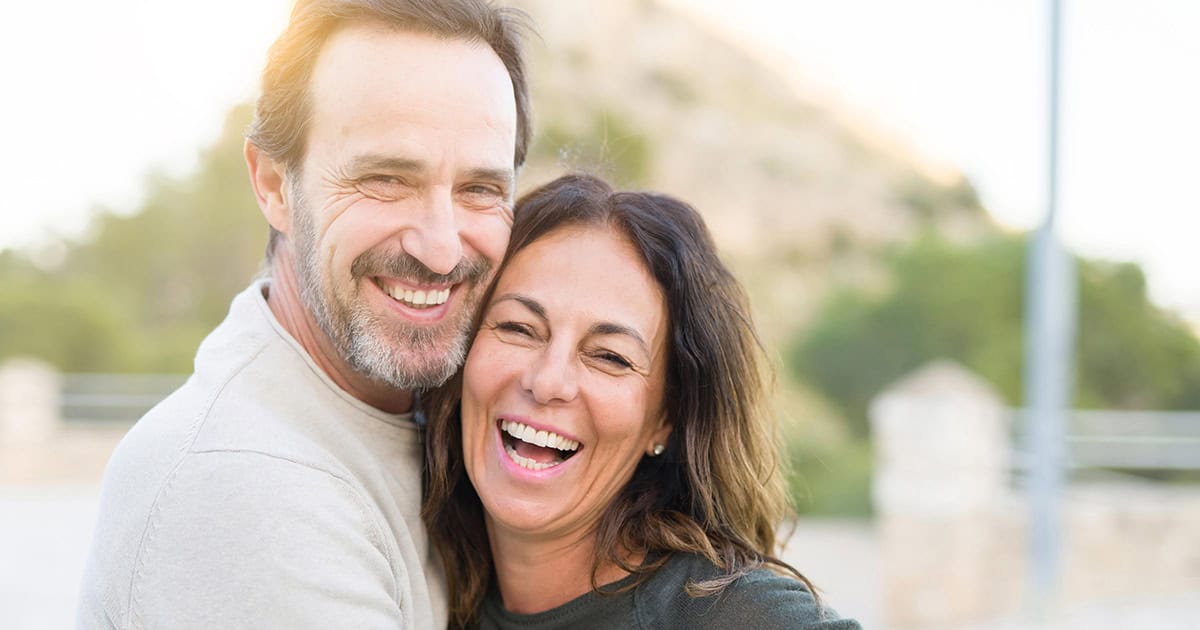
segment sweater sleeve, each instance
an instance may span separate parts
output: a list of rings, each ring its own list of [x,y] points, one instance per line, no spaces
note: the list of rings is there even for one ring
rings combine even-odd
[[[862,630],[856,621],[841,618],[830,609],[820,605],[804,585],[796,580],[776,575],[765,570],[759,570],[736,581],[717,597],[715,602],[708,598],[696,599],[694,611],[699,627],[716,628],[751,627],[764,630],[780,629],[825,630]]]
[[[638,626],[645,628],[753,628],[757,630],[791,629],[808,630],[862,630],[857,621],[840,619],[831,609],[820,606],[804,584],[794,579],[780,576],[766,569],[757,569],[737,579],[716,595],[692,597],[686,593],[687,585],[694,581],[704,581],[718,577],[723,573],[705,558],[694,554],[675,554],[636,595]]]
[[[404,626],[404,603],[398,600],[397,576],[405,580],[403,571],[395,571],[384,536],[387,529],[359,492],[335,474],[274,456],[244,450],[190,453],[172,473],[156,499],[137,552],[125,621],[128,628],[390,628]]]

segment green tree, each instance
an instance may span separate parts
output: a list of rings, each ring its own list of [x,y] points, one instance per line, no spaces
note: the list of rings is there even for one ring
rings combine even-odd
[[[531,162],[557,164],[570,169],[584,169],[610,179],[618,187],[645,187],[650,183],[653,160],[652,142],[647,135],[636,130],[631,119],[614,111],[595,111],[590,117],[590,126],[581,130],[570,128],[562,121],[549,121],[539,133],[531,154]]]
[[[38,269],[11,252],[0,258],[0,357],[25,354],[41,357],[68,371],[190,371],[196,345],[223,317],[231,297],[244,287],[259,267],[266,238],[266,224],[253,199],[242,157],[242,131],[251,118],[249,106],[231,110],[222,133],[215,143],[200,154],[196,171],[181,180],[153,174],[147,178],[145,201],[129,215],[98,211],[87,237],[69,245],[65,261],[51,269]]]
[[[892,382],[931,359],[956,359],[992,383],[1011,405],[1022,400],[1023,294],[1026,249],[1024,237],[997,237],[973,246],[956,246],[932,236],[921,239],[892,258],[892,287],[882,295],[847,289],[834,295],[817,319],[792,345],[788,356],[793,375],[813,385],[840,408],[859,437],[867,435],[866,409],[871,399]],[[1075,358],[1075,404],[1087,407],[1176,409],[1200,408],[1200,342],[1180,320],[1149,302],[1141,269],[1133,265],[1079,260],[1080,313]]]

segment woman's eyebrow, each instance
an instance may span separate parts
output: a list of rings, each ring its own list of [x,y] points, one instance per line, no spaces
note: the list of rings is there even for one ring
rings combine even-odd
[[[544,321],[548,321],[548,316],[544,307],[534,299],[528,296],[517,293],[506,293],[493,300],[492,307],[501,302],[510,300],[515,301],[523,305],[536,316]]]
[[[620,335],[629,337],[639,345],[644,352],[649,352],[648,345],[642,335],[635,329],[629,326],[612,322],[599,322],[589,326],[588,335]],[[493,299],[492,306],[504,301],[515,301],[522,305],[543,321],[548,321],[548,315],[544,307],[536,300],[528,296],[517,293],[507,293]]]
[[[640,345],[641,349],[648,353],[648,347],[645,341],[638,331],[631,327],[611,322],[599,322],[591,326],[588,331],[589,335],[623,335],[631,338]]]

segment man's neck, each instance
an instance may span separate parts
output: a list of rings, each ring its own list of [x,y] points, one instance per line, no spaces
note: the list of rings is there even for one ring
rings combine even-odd
[[[536,541],[524,536],[507,534],[489,522],[489,534],[498,586],[505,609],[518,614],[531,614],[546,611],[562,605],[592,590],[592,573],[595,556],[595,544],[594,531],[581,536],[568,536],[549,541]],[[629,575],[613,564],[603,564],[596,576],[596,585],[606,585]]]
[[[354,371],[342,357],[301,300],[294,270],[293,257],[290,244],[283,242],[276,247],[271,263],[272,269],[271,282],[267,297],[268,306],[279,323],[300,345],[318,366],[337,386],[364,403],[388,413],[402,413],[411,410],[413,403],[413,396],[411,392],[396,389],[363,376]]]

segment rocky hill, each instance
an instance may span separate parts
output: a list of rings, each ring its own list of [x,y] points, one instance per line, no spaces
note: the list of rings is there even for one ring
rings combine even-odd
[[[791,89],[793,85],[746,51],[683,14],[649,0],[519,0],[512,3],[533,15],[540,37],[529,46],[537,133],[521,187],[527,188],[574,166],[599,170],[626,186],[656,189],[679,196],[696,206],[705,216],[724,253],[751,288],[758,319],[768,341],[780,339],[804,322],[832,283],[881,283],[877,253],[928,228],[966,238],[994,229],[969,185],[960,178],[948,184],[931,179],[913,160],[886,150],[839,122],[833,111]]]

